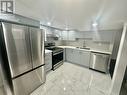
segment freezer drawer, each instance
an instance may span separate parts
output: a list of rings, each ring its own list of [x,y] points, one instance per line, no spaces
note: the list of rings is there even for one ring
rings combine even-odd
[[[105,72],[106,73],[108,69],[109,57],[111,55],[106,54],[96,53],[91,53],[90,66],[90,68],[100,71]]]
[[[30,44],[29,35],[28,28],[27,26],[23,26],[14,24],[6,23],[2,23],[3,28],[3,32],[5,44],[7,52],[8,59],[11,72],[11,74],[12,78],[17,76],[18,75],[19,75],[32,69],[31,55],[30,50]]]
[[[41,85],[41,84],[45,82],[45,81],[44,66],[41,67],[37,69],[22,76],[15,79],[13,79],[13,85],[14,91],[14,95],[28,95]]]
[[[43,31],[37,28],[29,27],[30,35],[31,49],[32,56],[33,68],[35,68],[39,66],[44,64],[44,39],[43,35],[44,37]]]

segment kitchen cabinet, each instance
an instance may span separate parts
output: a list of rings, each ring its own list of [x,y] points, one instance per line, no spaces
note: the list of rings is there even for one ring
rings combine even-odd
[[[79,59],[78,64],[84,66],[89,67],[90,59],[90,51],[79,50],[78,53],[79,51]]]
[[[81,38],[88,39],[92,39],[93,37],[92,38],[92,34],[89,30],[89,32],[85,31],[87,32],[75,32],[75,38]]]
[[[66,52],[65,50],[66,54],[66,61],[72,62],[73,61],[73,57],[71,56],[75,55],[73,53],[73,49],[69,48],[66,48]]]
[[[68,31],[62,31],[61,34],[62,40],[68,40]]]
[[[45,72],[47,72],[51,70],[52,68],[52,52],[48,52],[46,53],[45,54],[45,67],[44,65]]]
[[[75,39],[75,31],[68,31],[68,40],[74,41]]]
[[[110,32],[105,31],[102,31],[98,32],[93,32],[93,41],[104,42],[113,42],[115,36],[113,35],[115,35],[113,31],[108,31]]]
[[[74,41],[75,39],[75,31],[61,31],[61,34],[62,40],[67,40]]]
[[[66,61],[76,64],[87,67],[89,67],[90,55],[90,51],[88,51],[77,49],[66,48]]]

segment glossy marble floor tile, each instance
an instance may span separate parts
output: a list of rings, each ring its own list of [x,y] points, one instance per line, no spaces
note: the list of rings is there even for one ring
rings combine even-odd
[[[63,65],[54,71],[49,72],[46,77],[46,82],[31,94],[32,95],[107,95],[108,92],[110,87],[111,81],[110,75],[109,74],[105,74],[98,72],[94,71],[84,67],[78,66],[77,65],[65,62]]]

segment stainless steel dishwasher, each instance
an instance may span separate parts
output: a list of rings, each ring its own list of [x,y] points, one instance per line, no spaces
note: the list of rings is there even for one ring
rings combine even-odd
[[[109,54],[105,54],[96,52],[92,52],[91,54],[90,67],[92,69],[97,70],[102,72],[107,73],[108,69],[109,57],[111,56]]]

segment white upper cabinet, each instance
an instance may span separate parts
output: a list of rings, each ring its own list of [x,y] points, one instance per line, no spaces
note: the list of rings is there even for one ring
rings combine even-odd
[[[59,37],[60,40],[62,40],[75,41],[76,39],[77,38],[90,39],[94,41],[101,42],[113,42],[114,41],[115,33],[118,31],[112,31],[114,30],[110,31],[101,31],[97,32],[91,31],[85,31],[87,32],[83,31],[85,32],[70,31],[57,31],[53,32],[49,31],[49,34],[52,33],[58,37]]]
[[[68,40],[73,40],[71,41],[75,40],[75,31],[69,31],[68,34]]]
[[[60,40],[68,40],[68,31],[61,31],[61,37],[62,39]]]
[[[62,40],[69,40],[74,41],[75,39],[75,31],[61,31],[61,36]]]
[[[84,31],[80,32],[75,32],[75,38],[92,38],[92,34],[91,31]]]
[[[116,32],[110,31],[101,31],[99,32],[93,32],[93,41],[97,41],[106,42],[113,42],[114,40],[115,34],[114,33]]]

